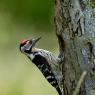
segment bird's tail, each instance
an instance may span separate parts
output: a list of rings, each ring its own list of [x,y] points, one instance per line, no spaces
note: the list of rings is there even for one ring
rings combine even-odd
[[[56,89],[59,95],[63,95],[62,92],[59,87],[57,88]]]

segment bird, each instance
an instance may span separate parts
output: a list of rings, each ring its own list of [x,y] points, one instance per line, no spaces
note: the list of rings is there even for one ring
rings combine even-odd
[[[20,42],[20,49],[21,53],[25,54],[36,66],[41,72],[45,78],[57,91],[59,95],[63,95],[58,81],[60,80],[60,75],[62,80],[62,76],[59,69],[58,68],[58,63],[60,63],[60,58],[55,58],[55,56],[49,51],[42,49],[36,48],[35,46],[37,42],[42,38],[40,37],[36,38],[33,38],[24,40]],[[55,71],[58,69],[58,72]]]

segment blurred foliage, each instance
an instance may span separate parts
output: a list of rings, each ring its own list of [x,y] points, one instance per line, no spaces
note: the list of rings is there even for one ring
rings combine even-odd
[[[49,50],[56,53],[57,55],[57,48],[58,48],[57,44],[57,40],[53,29],[53,25],[54,1],[52,0],[0,0],[0,95],[52,95],[57,95],[57,93],[55,89],[47,82],[39,70],[37,69],[35,65],[31,63],[31,61],[19,51],[19,45],[21,40],[32,37],[37,37],[42,36],[42,38],[37,45],[37,47],[38,47]]]
[[[18,21],[17,20],[23,23],[23,22],[25,23],[32,24],[38,27],[35,28],[41,27],[42,27],[42,28],[46,26],[51,27],[52,24],[51,23],[54,7],[53,8],[54,4],[54,0],[0,0],[0,10],[3,11],[10,12],[14,20],[14,21]]]

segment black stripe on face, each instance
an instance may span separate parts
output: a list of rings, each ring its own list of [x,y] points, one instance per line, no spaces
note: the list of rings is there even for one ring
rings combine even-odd
[[[32,53],[30,48],[29,50],[25,50],[25,53],[30,54]]]

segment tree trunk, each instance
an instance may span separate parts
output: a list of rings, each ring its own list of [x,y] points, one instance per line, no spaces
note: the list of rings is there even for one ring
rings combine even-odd
[[[94,75],[95,69],[95,31],[95,17],[94,19],[95,14],[94,13],[95,9],[93,6],[93,1],[89,0],[55,0],[55,14],[54,23],[55,21],[56,34],[58,38],[59,44],[60,56],[64,56],[64,61],[62,64],[63,83],[63,85],[64,95],[73,95],[73,91],[74,92],[79,80],[81,75],[83,71],[87,71],[87,74],[84,81],[81,85],[81,87],[77,95],[95,95],[95,73]]]

